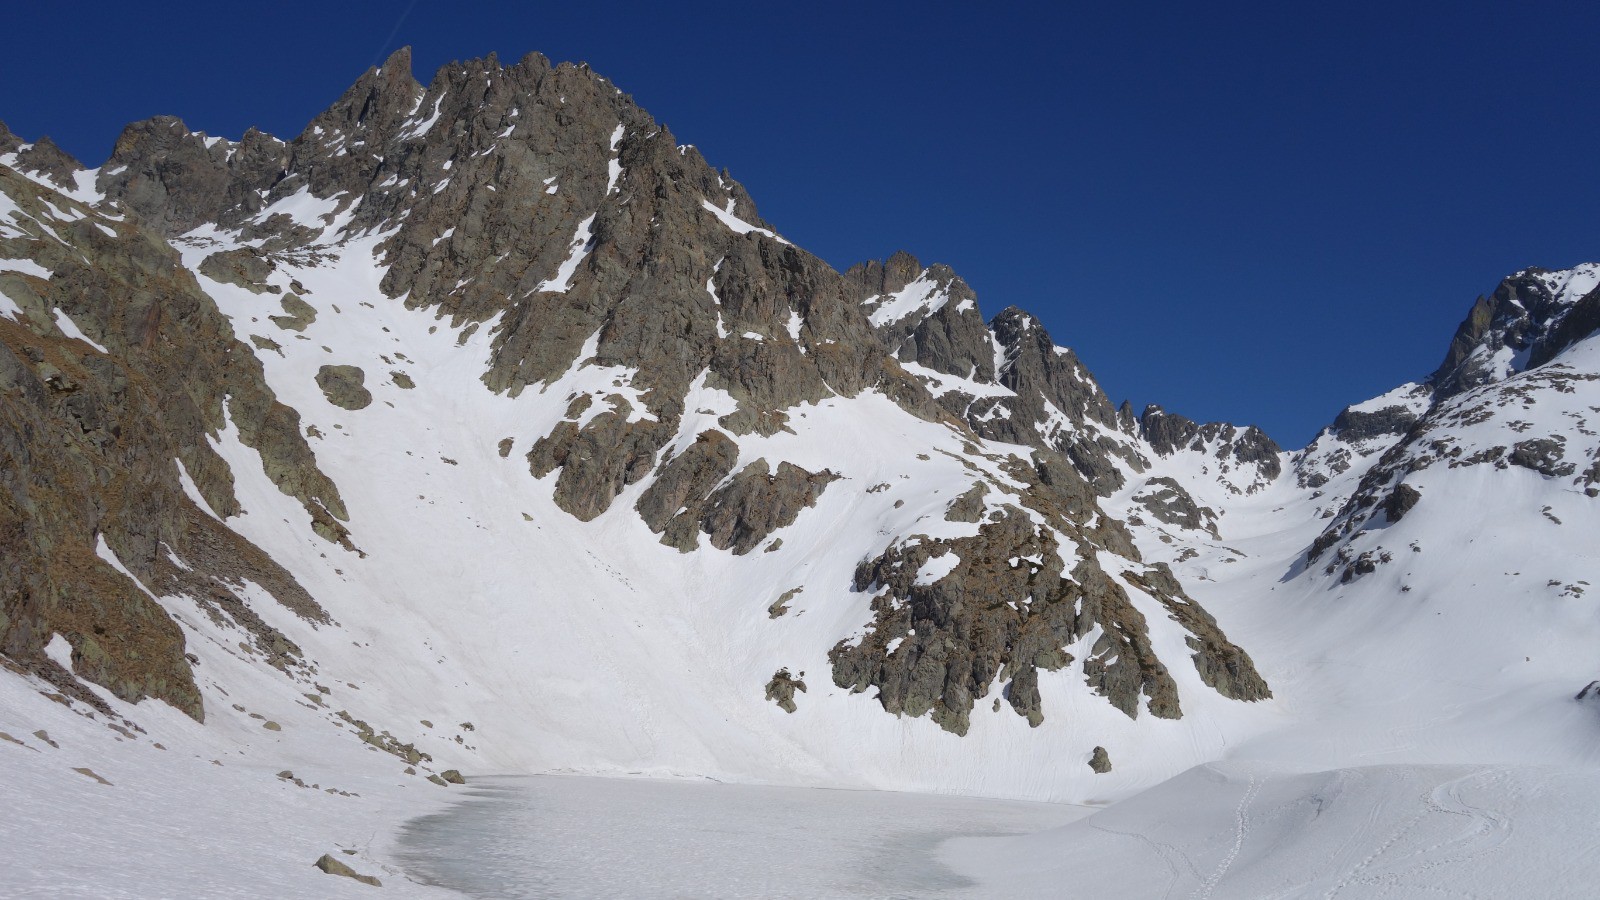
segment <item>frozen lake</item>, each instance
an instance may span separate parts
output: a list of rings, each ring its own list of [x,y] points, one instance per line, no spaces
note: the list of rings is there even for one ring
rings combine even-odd
[[[412,821],[402,835],[402,861],[414,878],[483,898],[604,897],[975,897],[974,884],[935,860],[937,846],[949,837],[1029,834],[1073,822],[1096,811],[1086,807],[917,794],[735,785],[708,782],[554,776],[474,778],[465,801],[441,813]]]

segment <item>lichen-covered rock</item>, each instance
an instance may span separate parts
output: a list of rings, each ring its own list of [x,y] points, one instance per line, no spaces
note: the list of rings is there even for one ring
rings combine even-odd
[[[787,713],[794,713],[797,708],[793,697],[797,690],[803,693],[806,689],[805,681],[791,674],[786,667],[777,671],[765,686],[765,698],[773,702]]]
[[[289,331],[302,332],[311,324],[315,322],[317,315],[316,309],[293,292],[285,293],[280,302],[285,314],[269,316],[270,320],[279,327]]]
[[[1088,765],[1091,769],[1098,774],[1104,774],[1112,770],[1112,765],[1108,754],[1103,746],[1094,746]]]
[[[281,288],[265,283],[276,267],[270,258],[255,248],[240,248],[211,254],[203,260],[198,268],[199,273],[219,282],[236,285],[256,293],[279,293]]]
[[[359,367],[348,365],[323,365],[315,376],[317,383],[330,403],[341,408],[353,411],[363,409],[372,403],[372,395],[364,385],[364,371]]]

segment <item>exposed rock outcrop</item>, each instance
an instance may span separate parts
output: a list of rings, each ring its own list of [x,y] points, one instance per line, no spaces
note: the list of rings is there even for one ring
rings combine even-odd
[[[1139,431],[1156,454],[1167,456],[1185,450],[1205,455],[1214,461],[1219,481],[1233,493],[1254,493],[1278,478],[1282,471],[1280,459],[1282,450],[1271,438],[1254,426],[1239,427],[1225,423],[1199,424],[1182,416],[1165,412],[1160,406],[1150,405],[1139,417]]]
[[[1096,774],[1104,774],[1112,770],[1112,765],[1108,754],[1104,747],[1096,745],[1093,749],[1088,765]]]
[[[1201,507],[1183,486],[1170,477],[1156,477],[1148,480],[1143,488],[1134,494],[1133,501],[1159,522],[1184,529],[1203,532],[1219,540],[1216,512],[1208,507]]]
[[[0,289],[24,311],[20,317],[0,316],[0,553],[21,564],[0,569],[0,650],[87,704],[103,705],[75,679],[94,681],[128,702],[156,696],[199,719],[203,713],[180,630],[145,590],[164,596],[188,594],[209,614],[233,621],[280,667],[295,666],[299,651],[249,608],[244,581],[260,585],[296,614],[323,622],[323,611],[282,567],[219,521],[238,512],[233,473],[207,440],[231,427],[240,441],[260,452],[266,476],[303,503],[320,533],[332,541],[348,543],[338,491],[317,467],[294,411],[278,403],[264,382],[260,365],[168,245],[135,222],[114,219],[0,166],[0,189],[21,211],[22,236],[0,237],[0,258],[27,258],[51,272],[50,279],[0,274]],[[62,634],[74,648],[72,672],[63,672],[41,652],[53,634]],[[67,316],[97,347],[62,333],[55,316]],[[206,509],[188,498],[181,479],[191,479]],[[77,218],[62,222],[54,210],[68,211]],[[55,238],[40,230],[51,221]]]
[[[360,367],[346,365],[324,365],[318,372],[316,378],[317,383],[330,403],[341,408],[353,411],[363,409],[372,403],[372,394],[364,385],[365,373]]]
[[[343,877],[376,887],[382,887],[381,880],[374,876],[360,874],[348,865],[329,854],[324,854],[312,865],[325,873]]]
[[[807,690],[803,679],[790,674],[789,669],[785,668],[777,671],[765,687],[765,698],[773,702],[787,713],[794,713],[797,707],[794,701],[794,695],[797,690],[803,693]]]
[[[859,565],[855,577],[855,589],[873,592],[874,621],[868,633],[854,642],[843,641],[831,652],[835,684],[858,692],[877,686],[878,698],[888,712],[916,716],[928,714],[943,727],[958,734],[967,731],[971,707],[998,680],[1011,707],[1035,726],[1044,720],[1037,685],[1037,670],[1059,671],[1076,660],[1067,649],[1093,633],[1096,639],[1084,649],[1081,670],[1088,684],[1129,717],[1137,717],[1142,705],[1156,717],[1177,718],[1182,714],[1176,686],[1150,642],[1148,624],[1119,583],[1105,573],[1092,554],[1079,557],[1069,573],[1061,560],[1077,555],[1057,541],[1058,527],[1039,529],[1023,511],[1007,505],[972,537],[936,540],[915,538]],[[1212,619],[1184,596],[1169,573],[1160,568],[1133,583],[1157,596],[1190,633],[1196,666],[1207,683],[1235,699],[1251,700],[1270,696],[1243,652],[1226,641]],[[1093,539],[1059,518],[1058,525],[1087,544]]]
[[[750,552],[774,531],[793,523],[803,508],[813,506],[828,484],[838,478],[831,472],[812,473],[786,462],[781,462],[774,474],[765,460],[757,460],[738,473],[724,486],[708,497],[700,521],[713,546],[741,555]]]

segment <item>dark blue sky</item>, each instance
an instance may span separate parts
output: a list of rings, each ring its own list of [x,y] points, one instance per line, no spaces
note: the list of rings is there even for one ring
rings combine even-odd
[[[1432,370],[1474,297],[1522,266],[1562,267],[1600,258],[1600,62],[1600,4],[1252,4],[700,3],[696,4],[403,2],[357,3],[24,5],[8,10],[0,45],[0,117],[27,139],[47,134],[92,165],[103,161],[123,123],[156,114],[178,114],[193,128],[236,138],[250,124],[290,137],[389,49],[411,43],[421,81],[447,60],[539,50],[555,60],[586,60],[748,187],[766,217],[792,239],[839,267],[901,249],[954,266],[977,290],[988,315],[1014,303],[1041,316],[1058,342],[1075,347],[1114,398],[1157,403],[1195,418],[1258,423],[1287,446],[1300,446],[1342,407]]]

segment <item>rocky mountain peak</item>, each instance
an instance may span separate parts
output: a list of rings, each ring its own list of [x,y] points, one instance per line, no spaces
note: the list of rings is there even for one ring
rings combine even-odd
[[[886,260],[872,260],[855,264],[843,274],[846,279],[860,285],[864,295],[870,297],[896,293],[902,290],[925,270],[918,258],[906,251],[899,249]]]
[[[1434,411],[1448,406],[1450,401],[1541,366],[1572,345],[1600,329],[1600,264],[1590,263],[1564,270],[1524,269],[1505,278],[1488,297],[1479,296],[1452,338],[1443,363],[1423,381],[1404,384],[1382,395],[1346,408],[1296,457],[1294,465],[1300,485],[1319,489],[1333,478],[1428,431]]]
[[[33,173],[42,176],[58,187],[65,189],[74,188],[74,174],[84,170],[83,164],[57,145],[47,135],[30,144],[23,144],[7,132],[13,143],[14,150],[0,152],[15,152],[17,170]],[[0,143],[5,143],[5,136],[0,136]]]
[[[29,404],[5,407],[18,423],[48,418],[41,441],[66,440],[82,396],[123,414],[108,445],[65,457],[66,472],[49,471],[43,442],[14,462],[41,481],[84,484],[97,466],[153,488],[111,521],[84,507],[18,539],[17,555],[70,539],[83,566],[117,585],[117,602],[147,618],[159,615],[136,584],[189,592],[250,632],[275,669],[304,676],[294,644],[251,613],[249,583],[312,622],[372,565],[410,564],[415,533],[387,525],[432,517],[439,485],[467,473],[472,509],[439,527],[468,529],[460,552],[471,558],[484,538],[479,506],[509,497],[549,515],[506,546],[543,548],[553,534],[607,566],[601,533],[626,535],[627,552],[674,570],[682,553],[704,568],[711,603],[733,602],[722,585],[811,578],[806,622],[836,623],[795,645],[852,691],[876,687],[883,707],[965,733],[984,694],[1003,684],[1015,712],[1037,726],[1047,714],[1039,680],[1075,664],[1076,680],[1126,716],[1182,714],[1176,666],[1193,670],[1193,692],[1251,701],[1271,695],[1244,655],[1161,568],[1145,563],[1128,530],[1098,505],[1148,462],[1089,371],[1033,317],[1013,307],[986,324],[972,288],[951,269],[902,253],[840,273],[780,235],[741,187],[593,71],[531,55],[508,67],[491,57],[443,66],[424,87],[403,50],[369,71],[289,142],[253,130],[233,141],[197,133],[172,116],[129,125],[97,176],[98,203],[129,215],[73,225],[87,269],[33,236],[8,250],[53,273],[43,284],[20,280],[28,327],[0,320],[0,341],[18,348],[13,378],[33,385]],[[119,696],[160,696],[200,716],[198,689],[174,625],[157,645],[131,649]],[[93,631],[43,600],[18,609],[10,639],[38,670],[69,678],[39,659],[48,633],[62,633],[77,648]],[[298,505],[264,514],[283,529],[233,531],[234,517],[280,501],[232,491],[260,476]],[[146,399],[182,392],[195,406],[177,426],[158,423],[153,404],[119,403],[121,377],[146,387]],[[368,490],[377,458],[406,477],[399,493]],[[168,273],[158,292],[126,293],[140,264]],[[85,303],[66,286],[93,283],[98,270],[121,279]],[[45,599],[71,591],[71,571],[27,588]],[[19,176],[5,188],[30,197],[49,188]],[[1151,634],[1164,631],[1180,655],[1159,658]],[[95,345],[51,322],[61,308]],[[125,583],[106,573],[113,557],[134,574]]]
[[[1600,286],[1600,264],[1585,264],[1566,270],[1525,269],[1505,278],[1488,297],[1479,297],[1453,337],[1443,361],[1427,380],[1440,400],[1501,379],[1527,367],[1535,355],[1544,362],[1556,352],[1551,336],[1583,297]]]
[[[205,223],[234,224],[260,211],[265,206],[264,195],[282,176],[290,158],[284,143],[252,128],[237,143],[191,131],[183,121],[174,116],[160,116],[127,125],[115,143],[110,157],[100,169],[96,187],[109,199],[121,204],[165,236],[176,236]]]
[[[1216,480],[1233,493],[1251,494],[1263,489],[1277,479],[1282,472],[1283,450],[1264,432],[1254,426],[1241,427],[1221,422],[1201,424],[1152,404],[1145,408],[1138,420],[1140,434],[1157,455],[1168,456],[1187,451],[1200,454],[1214,461]]]

